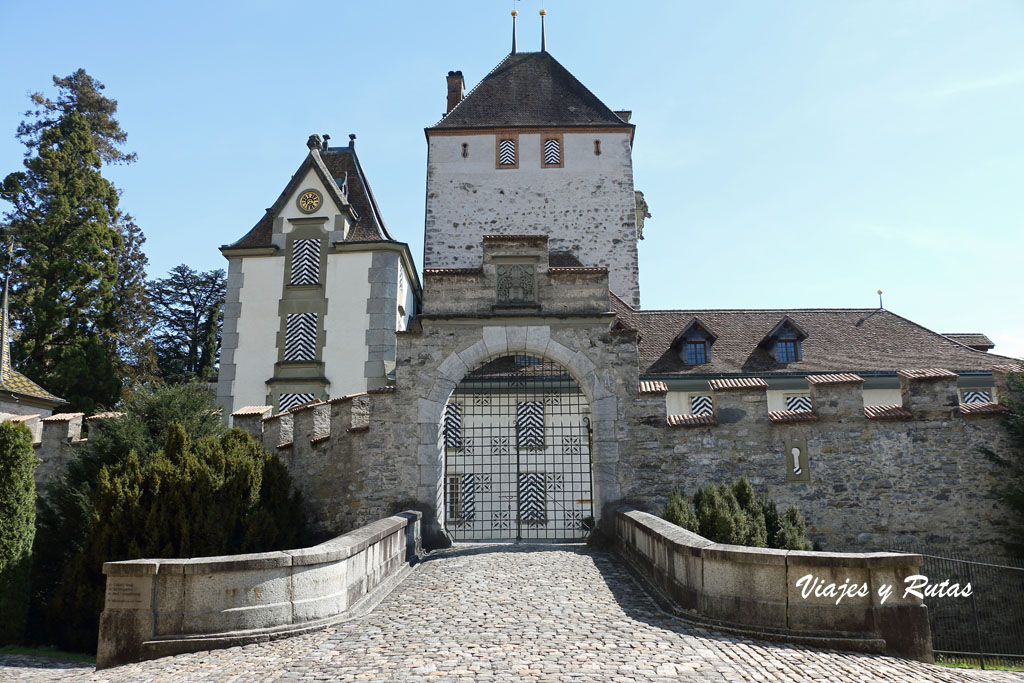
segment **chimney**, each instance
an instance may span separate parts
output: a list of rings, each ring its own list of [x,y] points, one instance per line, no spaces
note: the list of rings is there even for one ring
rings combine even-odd
[[[461,71],[449,71],[447,77],[447,106],[446,115],[452,111],[462,100],[464,96],[464,89],[465,85],[463,75]]]

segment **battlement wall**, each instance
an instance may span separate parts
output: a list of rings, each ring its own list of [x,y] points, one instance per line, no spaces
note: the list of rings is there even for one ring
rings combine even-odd
[[[955,373],[933,369],[901,371],[901,405],[863,407],[862,380],[853,374],[810,379],[811,411],[767,411],[766,384],[757,379],[711,380],[714,415],[671,415],[665,420],[665,392],[659,387],[642,387],[633,406],[636,448],[623,454],[629,481],[623,484],[625,500],[647,501],[651,511],[656,511],[675,487],[690,495],[709,482],[729,481],[742,475],[784,507],[795,503],[807,521],[810,534],[825,550],[884,550],[894,541],[907,541],[965,551],[1000,553],[1009,512],[995,499],[994,491],[1004,474],[981,450],[1007,453],[1011,446],[1001,418],[1007,409],[997,403],[959,404]],[[1005,370],[994,369],[998,396],[1005,401],[1009,396]]]

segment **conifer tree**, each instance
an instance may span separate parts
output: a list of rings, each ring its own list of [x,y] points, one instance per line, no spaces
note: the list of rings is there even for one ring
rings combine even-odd
[[[150,281],[148,289],[156,321],[154,341],[160,373],[163,378],[172,381],[196,378],[207,379],[215,376],[221,336],[222,312],[225,298],[226,278],[224,270],[199,272],[183,264],[173,268],[167,277]]]
[[[19,370],[52,392],[68,400],[72,410],[90,411],[100,405],[111,406],[120,398],[124,381],[140,374],[147,361],[145,334],[149,306],[142,285],[146,260],[140,248],[145,238],[129,216],[119,213],[117,189],[101,174],[103,160],[128,163],[135,157],[118,149],[126,137],[114,117],[118,103],[100,94],[104,86],[81,70],[64,79],[53,78],[60,92],[54,101],[38,93],[31,96],[37,107],[28,112],[16,135],[27,147],[23,171],[8,174],[0,188],[0,197],[12,205],[0,234],[4,242],[14,244],[11,308],[12,321],[19,332],[12,346],[12,359]]]
[[[0,644],[19,641],[23,635],[29,606],[31,553],[35,531],[36,490],[33,476],[38,460],[33,452],[31,432],[22,424],[0,423],[0,616]]]

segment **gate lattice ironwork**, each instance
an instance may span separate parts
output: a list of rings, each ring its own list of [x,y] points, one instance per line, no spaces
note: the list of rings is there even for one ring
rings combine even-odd
[[[578,540],[586,537],[593,522],[591,435],[589,405],[579,387],[566,370],[552,361],[529,355],[510,355],[493,360],[468,374],[452,393],[445,410],[442,434],[445,456],[445,526],[454,540]]]

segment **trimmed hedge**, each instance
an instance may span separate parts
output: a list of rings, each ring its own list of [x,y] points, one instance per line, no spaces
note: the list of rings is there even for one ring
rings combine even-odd
[[[0,644],[20,642],[24,634],[30,599],[31,552],[35,533],[35,514],[36,496],[34,473],[39,460],[34,454],[31,431],[21,423],[0,422]]]
[[[695,532],[716,543],[799,550],[811,550],[814,546],[806,534],[806,527],[796,507],[791,505],[780,518],[775,501],[757,495],[745,476],[730,483],[709,484],[698,490],[691,503],[679,490],[674,490],[670,495],[662,517],[672,523]]]

